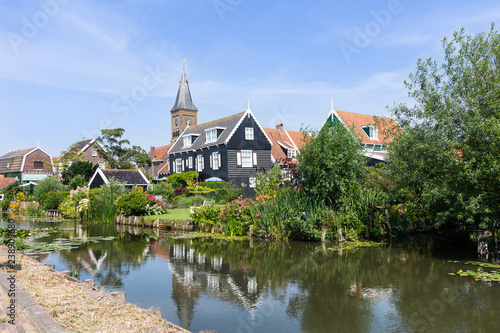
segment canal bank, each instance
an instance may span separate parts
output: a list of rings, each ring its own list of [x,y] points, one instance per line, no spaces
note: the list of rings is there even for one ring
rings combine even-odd
[[[16,254],[16,264],[20,265],[15,274],[15,298],[9,297],[9,286],[2,284],[2,308],[7,309],[13,299],[16,304],[15,316],[16,322],[28,332],[35,327],[34,332],[54,332],[55,327],[60,331],[65,331],[61,327],[68,331],[89,332],[103,331],[110,332],[189,332],[167,321],[154,316],[135,305],[114,297],[104,291],[89,284],[73,281],[62,274],[22,254]],[[0,262],[7,263],[7,247],[0,246]],[[7,273],[2,271],[2,280],[7,279]],[[55,321],[51,322],[52,317]]]

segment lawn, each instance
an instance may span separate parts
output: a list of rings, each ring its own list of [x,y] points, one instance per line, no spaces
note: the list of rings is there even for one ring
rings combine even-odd
[[[157,219],[169,221],[177,220],[178,221],[184,221],[189,220],[190,210],[190,208],[177,208],[175,209],[169,209],[167,213],[165,214],[148,216],[144,216],[144,219],[150,221],[154,221]]]

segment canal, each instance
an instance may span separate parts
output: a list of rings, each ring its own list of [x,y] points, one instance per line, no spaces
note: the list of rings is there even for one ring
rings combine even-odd
[[[164,318],[194,332],[211,328],[219,332],[458,332],[500,332],[500,282],[476,281],[472,278],[449,275],[460,270],[482,270],[487,268],[469,263],[473,261],[499,263],[499,245],[494,241],[478,245],[465,238],[458,239],[449,235],[440,235],[410,238],[399,244],[389,244],[380,248],[361,248],[346,252],[330,251],[319,243],[290,242],[286,243],[270,243],[256,240],[234,241],[197,238],[189,239],[182,234],[160,233],[151,229],[123,226],[83,224],[65,222],[57,225],[62,230],[37,238],[37,243],[48,244],[76,240],[71,249],[41,255],[41,262],[55,265],[57,270],[77,270],[80,279],[95,279],[97,284],[110,291],[125,291],[127,300],[143,308],[152,306],[160,307]],[[53,223],[18,222],[17,228],[54,227]]]

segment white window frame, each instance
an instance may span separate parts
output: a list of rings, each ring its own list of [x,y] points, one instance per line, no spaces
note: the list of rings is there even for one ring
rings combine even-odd
[[[192,144],[192,136],[187,136],[183,137],[183,148],[190,147]]]
[[[206,130],[206,143],[210,143],[218,141],[217,140],[217,129],[209,129],[211,130]]]
[[[97,149],[92,149],[92,157],[96,157],[97,155]]]
[[[197,155],[198,171],[202,171],[204,168],[204,162],[203,155]]]
[[[190,156],[188,158],[188,168],[192,169],[193,167],[193,158],[194,157]]]
[[[287,157],[292,159],[296,159],[296,149],[287,149]]]
[[[241,166],[245,168],[246,167],[253,167],[253,154],[252,150],[241,150]]]
[[[252,127],[246,127],[245,130],[245,139],[248,140],[254,140],[254,128]]]
[[[364,128],[368,128],[369,130],[369,135],[367,135],[370,139],[377,140],[378,140],[378,127],[375,125],[367,125],[363,126],[360,127]]]
[[[213,152],[211,156],[211,162],[213,171],[214,170],[218,170],[221,166],[221,156],[219,152]]]
[[[104,161],[100,161],[98,162],[99,168],[104,169],[105,167],[105,162]]]
[[[177,173],[181,173],[183,168],[183,162],[182,158],[177,158],[174,162],[174,166],[176,174]]]

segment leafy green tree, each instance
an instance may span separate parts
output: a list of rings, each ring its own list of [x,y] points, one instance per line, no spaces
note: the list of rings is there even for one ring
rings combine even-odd
[[[274,164],[273,167],[268,170],[262,171],[258,171],[256,174],[256,182],[255,191],[257,196],[265,195],[269,195],[271,196],[277,194],[280,187],[283,182],[282,178],[281,168],[279,164]]]
[[[105,149],[98,147],[98,152],[100,156],[106,159],[110,168],[117,169],[134,169],[140,166],[151,165],[151,160],[146,151],[138,146],[127,147],[131,142],[127,139],[121,139],[125,131],[123,128],[117,128],[115,129],[107,129],[101,130],[101,136],[97,139],[104,147]]]
[[[63,185],[57,178],[53,177],[48,177],[38,182],[37,186],[35,186],[34,190],[34,194],[36,201],[40,202],[41,198],[41,194],[53,191],[51,192],[59,192],[63,190]]]
[[[339,122],[335,122],[328,126],[324,126],[318,133],[313,133],[312,137],[301,150],[301,153],[298,158],[299,160],[298,170],[302,177],[302,183],[304,190],[317,199],[323,201],[331,207],[339,207],[342,196],[352,195],[359,187],[360,183],[366,172],[366,159],[359,150],[360,142],[344,125]]]
[[[416,203],[440,224],[452,221],[463,223],[480,224],[485,227],[498,228],[500,211],[500,35],[492,24],[491,31],[472,35],[465,34],[464,29],[454,33],[453,38],[443,40],[444,60],[440,65],[431,59],[418,61],[416,70],[405,83],[411,97],[416,101],[414,105],[399,104],[393,107],[392,111],[405,133],[397,136],[392,144],[390,169],[399,189],[400,195],[410,201]]]
[[[69,185],[76,176],[82,176],[78,180],[79,183],[83,183],[88,182],[94,173],[98,166],[97,164],[92,167],[92,162],[88,161],[78,161],[73,163],[63,170],[61,175],[62,179],[62,183],[65,185]],[[69,186],[73,189],[77,187]],[[77,186],[82,186],[81,184]]]

